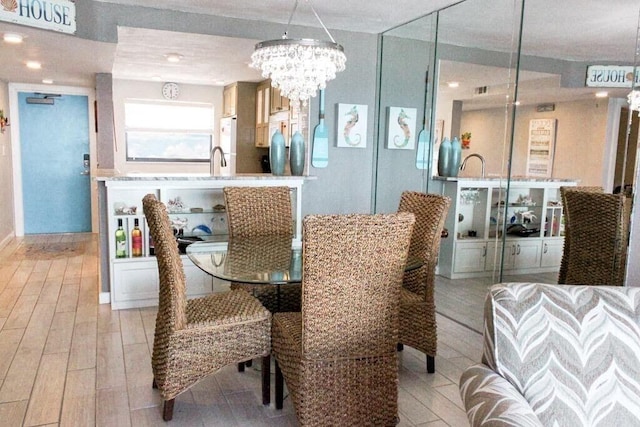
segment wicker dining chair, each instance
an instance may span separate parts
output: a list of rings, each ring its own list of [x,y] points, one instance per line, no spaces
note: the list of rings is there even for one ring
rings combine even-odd
[[[570,251],[567,261],[565,284],[602,285],[624,286],[628,235],[627,198],[622,194],[610,194],[575,191],[570,191],[565,193],[566,201],[566,207],[569,214],[570,222],[569,232]]]
[[[567,207],[566,196],[567,192],[576,191],[594,193],[603,193],[604,191],[602,187],[596,186],[560,186],[560,193],[563,207],[564,223],[564,237],[563,250],[559,272],[558,277],[558,284],[565,284],[568,265],[568,261],[570,256],[570,248],[571,244],[570,239],[570,227],[571,221]]]
[[[441,239],[441,235],[451,202],[450,198],[445,196],[409,191],[404,191],[401,196],[398,212],[409,212],[414,214],[416,220],[412,235],[409,253],[410,257],[418,259],[424,264],[419,268],[411,271],[405,272],[400,297],[400,335],[398,349],[402,350],[404,343],[426,354],[427,373],[435,373],[435,358],[437,350],[437,331],[434,296],[435,276],[435,271]]]
[[[397,421],[398,373],[396,345],[398,338],[399,293],[408,252],[414,216],[406,213],[368,215],[309,215],[303,221],[302,312],[277,313],[273,315],[272,340],[272,353],[276,362],[276,409],[282,409],[284,379],[301,425],[334,426],[395,425]]]
[[[192,299],[186,299],[186,285],[183,265],[165,206],[152,193],[143,197],[143,208],[155,246],[160,281],[159,288],[159,304],[156,320],[152,359],[153,386],[159,390],[163,400],[163,418],[166,422],[172,419],[175,398],[197,382],[227,365],[256,357],[262,357],[263,371],[268,374],[270,362],[270,342],[271,314],[258,300],[245,292],[239,290],[217,293],[204,297]],[[269,403],[269,391],[263,388],[263,403]]]
[[[239,237],[246,237],[250,238],[274,236],[293,239],[293,223],[290,191],[288,187],[227,187],[223,189],[227,213],[230,238]],[[260,285],[235,282],[231,284],[231,289],[241,289],[250,293],[260,300],[262,304],[272,312],[281,311],[300,311],[300,284],[294,284],[281,285],[278,291],[278,285]]]

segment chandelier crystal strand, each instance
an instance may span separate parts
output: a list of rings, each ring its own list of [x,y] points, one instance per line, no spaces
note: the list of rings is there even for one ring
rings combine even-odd
[[[331,42],[308,39],[288,39],[286,30],[281,39],[265,41],[257,44],[253,53],[251,67],[262,70],[262,77],[271,79],[272,85],[280,90],[281,94],[293,101],[298,101],[305,105],[310,97],[314,97],[319,89],[324,89],[327,82],[335,78],[337,73],[345,70],[346,57],[342,46],[337,44],[311,5],[310,5],[316,17],[331,39]]]

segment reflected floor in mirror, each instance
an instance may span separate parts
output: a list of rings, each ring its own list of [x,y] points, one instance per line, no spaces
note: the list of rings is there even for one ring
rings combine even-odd
[[[152,388],[151,358],[156,307],[113,311],[109,304],[98,305],[98,263],[97,236],[90,234],[61,235],[32,236],[14,239],[0,251],[0,413],[3,425],[22,426],[56,425],[61,426],[163,426],[159,393]],[[436,359],[436,373],[427,375],[424,355],[408,347],[399,356],[400,369],[399,404],[400,426],[468,426],[458,391],[458,379],[466,367],[480,360],[481,344],[482,301],[490,280],[451,281],[438,277],[437,291],[439,350]],[[231,365],[177,397],[172,426],[298,426],[289,398],[281,412],[261,403],[259,362],[241,374]],[[533,280],[519,275],[520,280]]]

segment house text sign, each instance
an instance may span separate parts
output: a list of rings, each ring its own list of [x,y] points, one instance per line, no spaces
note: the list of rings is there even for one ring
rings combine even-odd
[[[634,66],[598,65],[592,65],[587,67],[586,86],[589,87],[627,88],[631,88],[634,69]],[[640,84],[640,70],[637,70],[636,75],[636,85]]]
[[[29,26],[73,34],[76,32],[76,17],[75,2],[68,0],[0,0],[0,21],[4,21]]]

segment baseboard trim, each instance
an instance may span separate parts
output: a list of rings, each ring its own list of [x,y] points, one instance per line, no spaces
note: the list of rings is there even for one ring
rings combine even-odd
[[[108,304],[111,302],[110,299],[110,292],[100,292],[99,297],[99,304]]]
[[[2,249],[6,246],[7,246],[10,241],[15,237],[15,233],[14,232],[10,232],[5,238],[0,241],[0,249]]]

